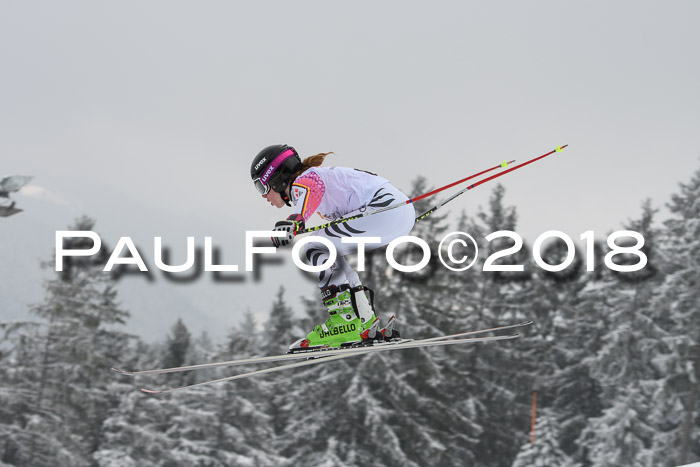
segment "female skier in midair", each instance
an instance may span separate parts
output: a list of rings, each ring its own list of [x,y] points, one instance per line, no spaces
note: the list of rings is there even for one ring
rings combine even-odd
[[[274,145],[265,148],[255,157],[251,165],[251,177],[258,192],[275,207],[291,206],[294,212],[286,219],[276,223],[274,230],[285,232],[287,236],[271,239],[276,247],[284,246],[292,242],[296,233],[303,228],[315,211],[325,220],[333,220],[399,203],[405,203],[409,198],[386,179],[372,173],[352,168],[320,166],[329,153],[321,153],[301,160],[295,149],[286,145]],[[357,252],[357,244],[340,242],[343,237],[381,237],[381,243],[366,243],[366,251],[388,244],[394,239],[407,234],[414,227],[415,211],[412,204],[408,204],[375,216],[360,218],[311,233],[328,239],[335,247],[338,257],[331,267],[319,273],[318,284],[321,290],[321,299],[330,316],[306,336],[289,345],[291,350],[346,346],[381,337],[391,338],[399,335],[393,328],[393,316],[382,331],[378,331],[380,322],[373,309],[372,291],[362,285],[358,274],[347,263],[344,256]],[[330,254],[323,244],[314,242],[305,245],[304,254],[313,266],[325,263]]]

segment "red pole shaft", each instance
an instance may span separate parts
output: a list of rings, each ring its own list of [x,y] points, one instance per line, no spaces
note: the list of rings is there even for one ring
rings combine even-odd
[[[421,195],[407,201],[406,200],[406,204],[415,202],[450,188],[454,186],[481,175],[499,168],[503,166],[500,164],[498,165],[455,182],[427,193]],[[508,164],[513,163],[514,160],[508,162]]]
[[[569,145],[563,145],[561,147],[541,156],[532,159],[528,161],[494,175],[486,178],[475,183],[468,187],[468,191],[469,190],[486,182],[506,174],[517,169],[541,159],[550,155],[559,150],[557,149],[564,149]]]

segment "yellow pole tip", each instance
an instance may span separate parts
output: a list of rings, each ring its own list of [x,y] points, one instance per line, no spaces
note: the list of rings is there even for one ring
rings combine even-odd
[[[562,152],[562,150],[561,146],[559,146],[555,149],[556,151],[557,152]]]
[[[505,161],[501,163],[501,167],[503,168],[507,168],[508,167],[508,163],[509,162]]]

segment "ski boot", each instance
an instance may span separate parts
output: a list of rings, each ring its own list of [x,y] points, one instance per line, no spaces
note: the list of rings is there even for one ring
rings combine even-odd
[[[319,325],[304,338],[298,340],[289,346],[289,352],[312,350],[319,348],[336,348],[360,345],[375,338],[379,335],[379,319],[375,316],[363,287],[350,288],[346,283],[342,285],[326,287],[321,290],[323,303],[330,316],[325,322]]]

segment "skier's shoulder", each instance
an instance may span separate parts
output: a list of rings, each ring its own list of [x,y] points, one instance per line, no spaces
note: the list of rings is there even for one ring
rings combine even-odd
[[[318,176],[325,177],[335,173],[340,172],[345,168],[341,167],[331,166],[314,166],[316,167],[311,167],[303,171],[299,176],[300,178],[306,176]]]
[[[310,167],[299,174],[293,182],[292,184],[295,185],[307,187],[310,185],[316,185],[320,183],[322,184],[325,177],[323,176],[322,172],[318,171],[319,167]]]
[[[315,185],[320,183],[324,185],[326,189],[333,187],[341,189],[347,189],[356,186],[361,186],[367,184],[385,183],[387,180],[369,171],[349,167],[339,166],[319,166],[309,168],[300,174],[294,183],[301,186]]]
[[[304,185],[321,183],[333,185],[337,181],[338,177],[344,177],[347,172],[353,170],[345,167],[329,166],[318,166],[316,167],[311,167],[303,171],[294,182],[294,184]]]
[[[318,174],[323,177],[334,178],[332,177],[341,178],[347,178],[351,179],[373,177],[378,177],[378,175],[370,171],[356,168],[341,166],[321,166],[319,167],[314,167]]]

